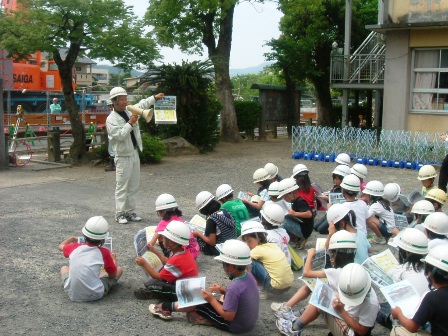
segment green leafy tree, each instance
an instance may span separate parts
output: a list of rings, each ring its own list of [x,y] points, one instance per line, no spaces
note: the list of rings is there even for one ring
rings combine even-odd
[[[341,45],[344,39],[345,13],[345,0],[279,0],[279,8],[284,14],[280,24],[281,36],[277,39],[272,40],[268,43],[272,48],[273,52],[267,55],[269,60],[277,60],[278,66],[283,69],[287,87],[291,88],[298,84],[303,84],[303,79],[308,79],[314,86],[319,114],[319,125],[334,125],[336,121],[332,112],[332,103],[330,89],[330,76],[329,78],[331,45],[335,40]],[[352,3],[352,47],[357,47],[369,33],[363,26],[376,21],[377,13],[377,0],[360,0]]]
[[[142,80],[152,83],[159,83],[159,89],[167,95],[173,95],[177,97],[177,104],[176,109],[178,121],[176,125],[155,125],[152,123],[146,124],[149,128],[150,134],[157,134],[164,138],[180,135],[192,144],[199,148],[201,152],[207,152],[212,150],[219,140],[218,123],[218,114],[221,106],[217,100],[213,84],[213,68],[210,62],[205,62],[195,61],[190,63],[184,62],[180,65],[163,65],[159,67],[150,68],[147,73],[142,76]]]
[[[78,57],[84,55],[93,58],[106,59],[124,69],[129,69],[135,67],[139,64],[149,64],[160,55],[153,41],[143,34],[144,26],[132,12],[130,6],[125,6],[122,0],[17,0],[20,10],[0,14],[0,48],[7,49],[10,55],[19,58],[25,58],[31,53],[38,51],[47,52],[55,61],[58,67],[62,83],[64,97],[69,114],[74,140],[70,150],[70,159],[75,162],[85,158],[85,131],[77,111],[72,83],[72,69]],[[63,59],[59,50],[64,47],[68,48],[67,55]]]
[[[210,0],[206,1],[192,0],[149,0],[150,8],[146,14],[146,20],[148,24],[154,27],[153,31],[161,45],[172,47],[176,45],[184,52],[202,54],[203,44],[214,67],[217,94],[222,106],[221,116],[222,120],[222,140],[227,141],[236,141],[240,139],[232,94],[232,90],[229,72],[229,64],[232,38],[234,9],[240,0]]]

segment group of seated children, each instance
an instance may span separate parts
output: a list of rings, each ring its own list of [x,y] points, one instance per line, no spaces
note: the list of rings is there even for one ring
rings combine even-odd
[[[424,199],[415,203],[410,212],[415,216],[408,228],[401,232],[396,228],[392,205],[398,198],[401,188],[394,182],[385,186],[379,181],[366,182],[367,168],[359,163],[350,168],[350,158],[344,153],[335,160],[340,164],[332,172],[333,187],[330,192],[340,192],[345,201],[342,205],[328,203],[327,215],[314,226],[317,194],[311,183],[308,168],[302,164],[295,165],[291,178],[281,178],[275,165],[270,163],[254,172],[253,180],[259,187],[255,201],[236,199],[231,185],[223,184],[216,189],[216,196],[205,190],[196,195],[196,208],[206,219],[205,230],[191,230],[184,221],[176,200],[171,194],[160,194],[155,203],[155,209],[161,219],[147,245],[147,249],[155,254],[164,266],[158,271],[143,257],[138,256],[135,261],[148,275],[143,287],[133,292],[138,299],[159,299],[165,302],[149,305],[149,312],[165,320],[172,320],[172,312],[186,312],[188,321],[197,324],[209,325],[233,333],[243,333],[252,330],[258,318],[259,300],[285,293],[293,286],[294,277],[291,267],[290,242],[303,249],[313,229],[328,236],[325,244],[331,261],[331,267],[321,270],[313,270],[311,264],[316,250],[310,249],[302,272],[304,277],[326,279],[329,287],[338,294],[331,304],[338,317],[327,313],[310,304],[297,311],[293,307],[311,295],[311,288],[303,285],[286,303],[272,303],[278,329],[283,335],[301,335],[304,328],[319,316],[323,317],[332,335],[369,335],[377,322],[392,330],[390,335],[426,335],[427,331],[421,330],[429,322],[432,335],[448,335],[448,322],[444,317],[448,311],[444,304],[448,291],[444,289],[448,283],[448,217],[440,209],[446,202],[446,194],[434,187],[435,171],[425,165],[420,169],[418,179],[422,181]],[[102,246],[108,234],[108,223],[102,216],[95,216],[88,220],[82,230],[86,243],[79,243],[77,237],[71,237],[60,243],[59,248],[69,260],[71,266],[63,266],[60,271],[65,291],[72,301],[91,301],[100,299],[115,286],[123,271],[116,263],[116,255]],[[393,273],[394,281],[409,280],[423,298],[417,311],[411,318],[405,316],[399,308],[379,303],[368,273],[361,265],[367,258],[370,245],[366,235],[368,227],[375,235],[374,243],[384,243],[395,234],[400,264]],[[224,271],[231,281],[226,287],[216,284],[201,292],[206,304],[183,308],[179,307],[175,288],[176,280],[198,276],[197,258],[200,251],[222,262]],[[400,320],[401,326],[392,326],[392,319]],[[326,195],[319,195],[325,201],[330,201]],[[431,291],[426,293],[427,282]],[[252,219],[255,215],[260,221]]]

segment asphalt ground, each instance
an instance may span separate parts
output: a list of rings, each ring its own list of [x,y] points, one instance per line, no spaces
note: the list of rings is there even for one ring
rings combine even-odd
[[[11,167],[8,171],[0,171],[0,261],[0,327],[2,335],[54,335],[58,334],[79,335],[107,334],[126,335],[221,335],[228,334],[210,327],[190,325],[182,313],[175,313],[172,321],[166,322],[152,316],[148,311],[148,305],[155,302],[134,299],[133,290],[143,285],[143,272],[136,264],[133,237],[138,230],[149,225],[156,225],[158,221],[154,208],[155,199],[162,193],[170,193],[175,196],[186,220],[197,214],[194,204],[195,197],[201,190],[208,190],[213,193],[220,184],[228,182],[236,191],[257,191],[252,179],[253,172],[270,161],[278,165],[280,175],[284,177],[291,175],[294,164],[303,163],[309,167],[311,178],[327,190],[331,187],[331,173],[336,163],[295,160],[291,159],[291,141],[286,138],[264,141],[243,141],[237,144],[221,143],[212,154],[165,158],[160,164],[141,166],[141,182],[137,212],[144,218],[144,222],[119,225],[114,220],[114,197],[115,173],[104,171],[105,166],[84,165],[79,167],[59,164],[45,164],[45,154],[25,167]],[[75,303],[70,301],[63,291],[58,269],[68,262],[58,250],[58,244],[69,236],[81,234],[81,229],[88,218],[95,215],[102,215],[109,221],[114,250],[117,254],[118,264],[125,269],[117,290],[101,300],[89,303]],[[416,171],[369,166],[368,180],[378,179],[384,183],[395,182],[400,184],[404,194],[421,187]],[[303,284],[297,279],[289,292],[281,296],[262,301],[259,319],[255,328],[249,335],[279,335],[270,305],[274,301],[285,301]],[[200,275],[206,275],[208,284],[216,282],[226,285],[229,281],[225,277],[220,263],[208,256],[200,255],[198,262]],[[321,318],[307,327],[303,335],[325,335],[329,333]],[[317,238],[322,236],[314,232],[305,247],[312,248]],[[372,335],[387,335],[388,331],[376,325]],[[387,245],[373,245],[375,252],[383,251]],[[307,302],[301,302],[296,308],[304,306]],[[294,271],[296,279],[302,274]],[[303,249],[300,254],[307,255]]]

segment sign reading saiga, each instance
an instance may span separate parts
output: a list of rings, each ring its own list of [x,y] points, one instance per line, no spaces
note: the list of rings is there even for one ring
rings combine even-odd
[[[162,98],[157,100],[156,101],[154,106],[155,124],[177,124],[176,107],[176,96],[166,96]]]

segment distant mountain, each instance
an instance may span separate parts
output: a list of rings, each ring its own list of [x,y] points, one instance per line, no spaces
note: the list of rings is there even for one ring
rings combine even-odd
[[[266,66],[273,64],[273,62],[264,62],[260,64],[259,65],[246,68],[238,69],[230,69],[230,75],[231,77],[240,75],[253,74],[257,74],[261,72]],[[105,69],[109,70],[109,73],[114,74],[118,74],[121,70],[111,65],[100,64],[99,66],[98,64],[93,66],[94,68]],[[143,74],[145,72],[143,71],[132,70],[131,72],[132,76],[137,77]]]

